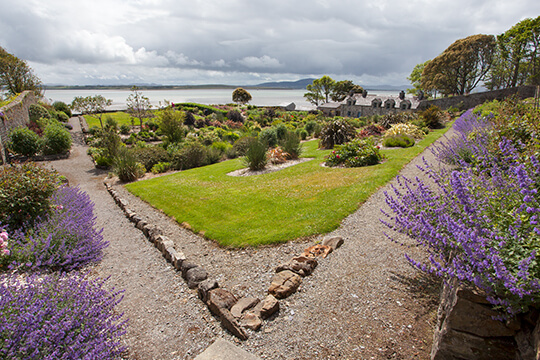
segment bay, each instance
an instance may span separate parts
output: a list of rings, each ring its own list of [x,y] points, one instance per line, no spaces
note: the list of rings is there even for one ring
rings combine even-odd
[[[160,90],[141,90],[142,94],[150,99],[151,104],[156,108],[164,105],[166,101],[177,103],[191,102],[209,105],[223,104],[232,103],[232,95],[233,89],[162,89]],[[49,89],[44,91],[44,96],[51,104],[55,101],[60,101],[70,104],[75,97],[101,95],[108,99],[112,99],[112,105],[107,109],[112,110],[123,110],[127,108],[126,103],[127,98],[132,92],[128,89]],[[294,102],[297,110],[312,110],[316,107],[305,100],[303,96],[306,91],[305,89],[247,89],[253,97],[249,104],[257,106],[285,106]],[[378,90],[372,92],[382,96],[387,95],[397,95],[398,91],[390,91]]]

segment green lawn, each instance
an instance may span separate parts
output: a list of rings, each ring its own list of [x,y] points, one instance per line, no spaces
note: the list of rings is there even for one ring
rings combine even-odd
[[[383,164],[360,168],[330,168],[319,166],[330,150],[322,151],[317,149],[317,140],[304,143],[304,156],[314,159],[273,173],[246,177],[231,177],[226,174],[244,167],[240,159],[231,160],[205,167],[194,169],[125,185],[128,190],[181,223],[187,221],[195,232],[204,231],[206,237],[215,240],[223,246],[242,247],[275,243],[322,233],[326,233],[336,229],[344,218],[355,211],[370,195],[397,175],[400,169],[444,133],[447,129],[432,132],[412,148],[382,150],[387,159]]]
[[[128,113],[124,112],[112,112],[110,113],[106,113],[102,115],[102,120],[105,126],[105,117],[110,116],[117,121],[119,127],[124,124],[132,126],[131,117]],[[100,123],[98,118],[88,115],[83,115],[89,127],[93,127],[94,126],[100,128]],[[140,123],[138,119],[135,119],[135,125],[139,125]]]

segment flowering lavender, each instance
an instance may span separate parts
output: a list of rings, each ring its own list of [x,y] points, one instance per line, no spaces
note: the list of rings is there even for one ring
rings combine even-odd
[[[93,213],[93,205],[88,195],[76,188],[70,187],[61,187],[53,194],[49,200],[52,205],[49,214],[36,220],[33,227],[25,227],[15,230],[12,235],[12,268],[40,269],[45,268],[68,271],[79,268],[91,262],[98,262],[102,256],[102,250],[109,244],[103,240],[102,231],[94,230],[95,220]]]
[[[474,284],[487,292],[489,301],[505,310],[511,315],[527,310],[529,305],[540,301],[540,266],[537,253],[540,243],[540,228],[538,224],[540,211],[540,195],[538,191],[540,179],[540,161],[535,157],[522,158],[511,142],[502,140],[499,144],[497,154],[490,153],[487,148],[481,151],[488,156],[484,157],[482,169],[472,167],[446,172],[438,172],[426,164],[424,170],[434,182],[435,186],[431,189],[423,182],[400,178],[393,195],[386,194],[388,204],[395,215],[386,214],[387,218],[383,222],[392,229],[409,235],[426,248],[429,254],[429,263],[422,263],[407,256],[410,262],[422,270],[434,273],[446,279],[454,278]],[[479,150],[483,145],[475,144]]]
[[[125,349],[120,343],[119,337],[125,333],[126,321],[114,309],[121,299],[119,292],[105,290],[103,279],[91,280],[77,273],[54,275],[32,275],[25,277],[19,275],[7,274],[0,275],[0,359],[112,359],[119,356]]]

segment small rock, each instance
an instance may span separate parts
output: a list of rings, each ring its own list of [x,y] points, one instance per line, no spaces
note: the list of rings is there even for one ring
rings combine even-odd
[[[252,311],[254,313],[259,316],[263,319],[267,319],[279,310],[279,301],[272,295],[268,295],[264,300],[258,303]]]
[[[215,315],[219,316],[221,312],[220,309],[230,310],[235,303],[237,302],[237,298],[230,292],[224,289],[216,288],[208,292],[208,298],[207,303],[210,310]]]
[[[183,261],[187,260],[186,259],[185,254],[184,256],[183,252],[176,250],[175,253],[171,254],[171,262],[174,267],[177,271],[181,271]]]
[[[219,317],[221,322],[224,327],[241,340],[247,340],[248,336],[242,327],[238,323],[232,315],[229,310],[225,309],[221,309]]]
[[[143,220],[140,221],[136,223],[136,228],[140,230],[143,230],[144,226],[148,225],[147,224],[147,222]]]
[[[301,256],[310,257],[317,257],[321,256],[325,259],[327,255],[332,252],[332,248],[329,246],[318,244],[305,249]]]
[[[242,317],[240,321],[240,324],[244,327],[248,328],[255,331],[259,330],[262,325],[262,319],[257,315],[252,312],[246,312]]]
[[[198,284],[198,294],[200,299],[205,303],[207,303],[208,299],[208,292],[211,290],[219,288],[219,286],[218,282],[214,279],[207,279]]]
[[[190,268],[186,273],[186,280],[189,288],[192,289],[197,288],[198,284],[207,279],[208,275],[205,269],[201,267]]]
[[[243,312],[252,308],[255,306],[259,303],[259,299],[251,297],[244,297],[246,298],[242,298],[231,308],[231,312],[234,317],[239,318],[241,317]]]
[[[190,224],[186,222],[182,222],[181,225],[184,228],[188,230],[192,230],[192,228]]]
[[[268,292],[276,297],[276,298],[281,299],[285,298],[289,296],[297,290],[302,281],[302,277],[295,273],[289,270],[285,270],[276,274],[273,279]]]
[[[344,241],[342,237],[340,236],[333,236],[335,237],[326,238],[323,240],[322,245],[328,246],[335,250],[340,247],[343,243]]]
[[[313,271],[317,265],[317,259],[303,256],[298,256],[300,257],[295,257],[285,264],[283,264],[276,268],[276,272],[280,272],[285,270],[289,270],[298,274],[303,277],[309,276]]]
[[[192,268],[198,267],[198,265],[189,261],[183,261],[181,269],[182,273],[182,276],[185,280],[187,271],[191,269]]]

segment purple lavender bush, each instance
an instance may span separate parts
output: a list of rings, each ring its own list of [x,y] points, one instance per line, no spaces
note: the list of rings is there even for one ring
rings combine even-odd
[[[77,273],[64,274],[19,276],[11,274],[0,274],[0,359],[51,359],[117,359],[124,350],[119,338],[125,333],[126,321],[114,309],[121,299],[119,292],[109,291],[104,287],[104,279],[92,280]]]
[[[464,166],[452,171],[440,171],[426,164],[423,169],[432,181],[431,187],[421,180],[412,181],[401,177],[392,195],[386,193],[387,203],[394,214],[386,214],[385,224],[393,230],[409,235],[428,250],[428,261],[424,262],[407,257],[412,264],[425,271],[436,274],[447,280],[454,279],[473,284],[486,291],[490,302],[511,315],[527,311],[532,304],[538,304],[540,300],[540,267],[538,250],[540,246],[540,228],[539,224],[540,202],[540,162],[537,157],[521,153],[511,141],[502,139],[494,152],[490,147],[490,142],[473,143],[471,152],[477,156],[482,155],[482,166]]]
[[[93,214],[93,204],[87,194],[77,188],[69,187],[60,187],[49,199],[51,209],[48,214],[35,220],[33,227],[23,227],[11,232],[11,246],[10,265],[11,269],[28,270],[46,269],[68,271],[78,269],[87,264],[101,260],[103,249],[109,244],[103,240],[102,231],[95,230],[95,218]]]

